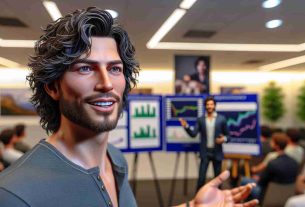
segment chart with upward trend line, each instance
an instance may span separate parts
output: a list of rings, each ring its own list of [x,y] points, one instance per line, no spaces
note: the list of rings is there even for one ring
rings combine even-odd
[[[243,112],[225,112],[225,116],[228,117],[227,120],[227,124],[229,128],[230,132],[230,136],[238,138],[244,137],[247,138],[256,138],[257,136],[257,121],[256,112],[250,111],[245,111]]]
[[[235,154],[260,155],[260,144],[259,121],[258,102],[258,98],[256,94],[238,94],[234,95],[218,95],[214,96],[217,103],[216,109],[217,113],[225,116],[227,121],[227,126],[229,130],[229,143],[223,144],[223,151],[228,154]]]

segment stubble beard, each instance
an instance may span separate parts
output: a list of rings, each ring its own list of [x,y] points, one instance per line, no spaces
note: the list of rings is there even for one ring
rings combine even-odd
[[[103,120],[101,121],[96,121],[92,120],[87,112],[84,107],[79,106],[76,102],[69,102],[69,101],[62,98],[59,102],[61,112],[67,119],[76,124],[83,127],[88,129],[96,133],[101,133],[110,131],[114,129],[117,125],[119,118],[122,113],[123,108],[123,104],[121,100],[121,98],[119,102],[115,102],[118,104],[117,116],[112,120],[111,119],[111,114],[104,115]]]

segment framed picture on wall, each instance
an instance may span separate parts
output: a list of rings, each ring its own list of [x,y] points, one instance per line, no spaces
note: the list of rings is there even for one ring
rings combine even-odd
[[[0,111],[1,116],[32,116],[37,115],[33,105],[31,104],[29,100],[31,96],[32,93],[30,89],[24,88],[26,89],[1,88],[3,89],[0,89],[0,99],[1,113]]]
[[[186,94],[190,95],[207,94],[210,92],[210,83],[209,79],[210,63],[210,56],[195,56],[175,55],[175,94]]]

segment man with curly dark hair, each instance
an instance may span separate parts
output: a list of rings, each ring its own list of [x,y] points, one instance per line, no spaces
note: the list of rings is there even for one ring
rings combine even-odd
[[[40,122],[42,126],[50,135],[46,140],[42,140],[30,151],[0,175],[0,207],[69,207],[92,207],[115,206],[133,207],[137,205],[128,182],[128,170],[126,161],[121,153],[111,145],[107,143],[109,131],[115,128],[130,89],[136,84],[136,78],[139,71],[139,66],[134,57],[135,51],[126,32],[114,21],[109,13],[94,7],[83,10],[78,10],[49,24],[35,46],[35,54],[31,57],[29,65],[31,72],[27,79],[33,92],[32,101],[40,117]],[[193,206],[207,205],[217,203],[221,206],[230,206],[241,201],[249,192],[253,186],[250,185],[229,191],[221,191],[216,188],[228,175],[227,171],[203,188],[189,204]],[[244,204],[244,206],[255,206],[256,200]]]

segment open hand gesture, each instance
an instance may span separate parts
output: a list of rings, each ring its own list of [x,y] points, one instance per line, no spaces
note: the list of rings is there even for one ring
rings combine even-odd
[[[248,202],[242,203],[242,201],[248,197],[252,189],[255,185],[254,183],[239,187],[229,190],[221,190],[217,187],[222,184],[229,176],[229,171],[225,171],[212,180],[201,188],[196,195],[190,206],[201,207],[253,207],[258,204],[258,200],[252,200]]]

